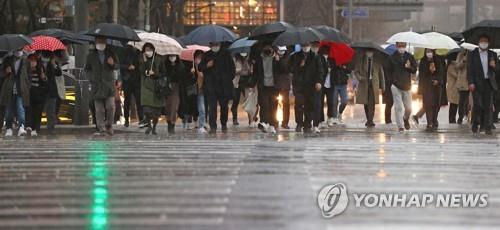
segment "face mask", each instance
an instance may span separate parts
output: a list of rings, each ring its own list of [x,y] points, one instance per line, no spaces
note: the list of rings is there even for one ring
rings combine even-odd
[[[433,53],[431,52],[427,53],[426,52],[426,57],[430,59],[433,58]]]
[[[153,56],[154,52],[152,51],[145,51],[145,53],[146,57],[151,58]]]
[[[24,51],[18,51],[13,54],[18,58],[22,57],[24,53],[22,52]]]
[[[217,52],[220,51],[220,46],[212,46],[211,49],[213,52]]]
[[[51,58],[43,57],[41,58],[42,62],[47,63],[51,60],[49,59]]]
[[[328,55],[326,54],[322,56],[326,59],[328,59]]]
[[[246,53],[241,53],[239,54],[243,57],[247,57],[248,54]]]
[[[398,52],[401,54],[404,54],[406,52],[406,48],[398,48]]]
[[[302,51],[306,53],[310,52],[311,51],[311,47],[309,46],[305,46],[307,47],[302,47]]]
[[[489,45],[489,43],[487,42],[481,42],[480,41],[479,46],[482,50],[484,50],[488,49]]]
[[[97,50],[100,51],[104,51],[106,48],[106,44],[97,44],[95,45]]]
[[[319,49],[319,47],[314,47],[310,49],[315,53],[318,53]]]
[[[372,56],[373,58],[373,52],[368,52],[366,53],[367,57],[371,58]]]
[[[176,56],[169,56],[169,61],[173,63],[174,62],[178,59],[177,58]]]

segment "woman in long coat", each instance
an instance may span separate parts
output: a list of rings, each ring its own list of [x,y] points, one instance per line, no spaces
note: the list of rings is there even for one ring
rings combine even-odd
[[[369,127],[373,127],[375,125],[373,121],[375,105],[379,103],[379,98],[380,92],[385,90],[385,83],[384,70],[382,65],[374,59],[373,51],[367,50],[359,62],[355,65],[355,75],[359,83],[357,88],[356,101],[357,104],[363,104],[367,121],[365,126]],[[369,61],[371,56],[371,80],[369,73],[368,75]]]
[[[169,83],[170,93],[166,99],[165,109],[166,117],[168,125],[168,133],[174,133],[175,124],[177,119],[177,115],[179,107],[180,101],[180,83],[187,73],[185,71],[184,65],[180,59],[178,55],[168,55],[165,59],[165,67],[167,78],[169,79]]]
[[[139,69],[141,76],[141,102],[147,126],[146,134],[151,134],[156,135],[156,128],[162,109],[165,104],[165,97],[161,95],[157,95],[155,92],[155,79],[165,77],[165,71],[164,64],[160,56],[155,53],[155,47],[151,43],[147,43],[143,46],[142,57],[140,57],[139,65]]]
[[[421,61],[419,67],[419,91],[423,98],[423,106],[425,110],[427,121],[427,128],[429,131],[437,129],[438,123],[437,119],[439,110],[441,103],[442,85],[444,81],[443,76],[444,67],[439,59],[436,55],[435,50],[425,49],[425,57]]]

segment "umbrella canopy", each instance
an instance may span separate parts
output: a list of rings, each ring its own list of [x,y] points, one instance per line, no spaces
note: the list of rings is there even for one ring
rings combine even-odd
[[[425,47],[429,46],[429,42],[426,37],[420,34],[413,32],[409,31],[407,32],[403,32],[397,33],[390,37],[387,41],[387,43],[394,44],[397,42],[404,42],[410,44],[411,46],[418,47]]]
[[[184,49],[182,50],[180,56],[181,60],[189,61],[193,61],[194,59],[194,53],[198,50],[202,50],[200,51],[206,52],[210,50],[210,48],[206,46],[193,45],[189,45]]]
[[[51,29],[38,30],[38,31],[33,32],[29,35],[30,37],[41,36],[39,35],[45,36],[54,37],[58,39],[64,43],[80,44],[84,44],[84,42],[78,39],[78,35],[77,34],[67,30],[59,29],[55,28],[51,28]]]
[[[182,50],[182,46],[174,39],[166,35],[158,33],[149,33],[145,32],[138,35],[142,41],[138,42],[134,42],[134,47],[140,50],[143,48],[144,44],[149,43],[153,44],[155,48],[155,52],[161,55],[180,55]]]
[[[486,35],[490,37],[490,48],[500,48],[500,20],[484,20],[480,22],[471,26],[471,27],[462,33],[464,37],[466,42],[474,44],[479,44],[479,37],[482,35]]]
[[[131,28],[127,26],[114,23],[100,23],[88,31],[86,34],[95,37],[105,37],[111,39],[123,41],[140,41],[140,39],[135,31],[131,29]]]
[[[423,34],[427,39],[430,45],[424,48],[437,49],[442,49],[449,50],[457,48],[459,48],[459,46],[455,40],[448,36],[440,33],[435,32],[431,32]]]
[[[206,25],[197,28],[189,33],[183,40],[187,45],[192,45],[194,44],[208,46],[212,42],[232,42],[236,40],[236,36],[233,32],[226,28],[221,26],[215,25]]]
[[[463,34],[459,32],[452,32],[454,33],[449,33],[448,36],[452,38],[454,40],[458,42],[462,41],[464,38]]]
[[[278,46],[287,46],[291,45],[308,43],[323,40],[324,37],[325,36],[316,30],[309,27],[303,27],[301,28],[300,28],[284,32],[279,35],[273,43],[273,45]]]
[[[57,50],[65,50],[66,48],[64,44],[58,39],[53,37],[43,36],[35,36],[37,37],[33,37],[33,43],[25,47],[25,50],[32,51],[48,51],[53,52]]]
[[[32,39],[23,35],[19,34],[3,34],[5,35],[0,35],[0,51],[5,51],[7,52],[17,50],[22,48],[32,43],[33,41]]]
[[[249,39],[254,40],[271,40],[275,39],[278,35],[286,31],[293,30],[296,28],[292,25],[286,22],[272,22],[274,23],[270,23],[262,25],[254,29],[250,34]]]
[[[477,48],[479,46],[469,43],[465,42],[460,45],[462,48],[463,48],[471,51]]]
[[[251,49],[251,47],[258,41],[254,40],[249,40],[248,37],[246,37],[235,41],[228,49],[232,54],[241,53],[250,53]]]
[[[323,41],[320,45],[322,46],[326,46],[330,47],[329,57],[335,60],[335,62],[337,66],[344,65],[350,63],[353,59],[355,52],[350,46],[344,43],[340,43],[328,42]]]
[[[351,42],[348,36],[344,34],[339,30],[335,28],[328,26],[323,25],[319,26],[315,26],[311,27],[322,33],[325,37],[324,40],[327,41],[331,42],[344,43],[349,43]]]
[[[361,42],[356,42],[351,45],[351,49],[352,48],[356,50],[365,50],[369,49],[373,50],[382,55],[387,56],[390,54],[380,46],[372,42],[369,42],[363,41]]]

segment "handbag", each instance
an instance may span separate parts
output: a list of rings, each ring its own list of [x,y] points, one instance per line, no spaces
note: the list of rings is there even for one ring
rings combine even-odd
[[[169,90],[170,92],[168,85],[168,81],[166,77],[159,77],[155,79],[154,80],[154,96],[160,98],[165,97],[169,95]]]

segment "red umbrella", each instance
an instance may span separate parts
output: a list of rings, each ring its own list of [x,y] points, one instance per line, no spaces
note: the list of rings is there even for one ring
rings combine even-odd
[[[49,51],[53,52],[57,50],[65,50],[66,48],[64,44],[59,40],[57,38],[45,36],[38,36],[31,38],[33,39],[33,43],[32,44],[25,47],[25,50],[30,51]]]
[[[195,51],[200,50],[204,52],[206,52],[210,50],[210,48],[205,46],[195,45],[189,45],[184,49],[182,50],[180,56],[181,60],[189,61],[193,61],[194,59],[194,55]]]
[[[335,60],[335,62],[338,66],[340,65],[344,65],[351,62],[354,56],[355,52],[350,46],[344,43],[340,43],[328,42],[323,41],[322,43],[321,41],[321,46],[326,46],[330,47],[330,50],[329,57]]]

